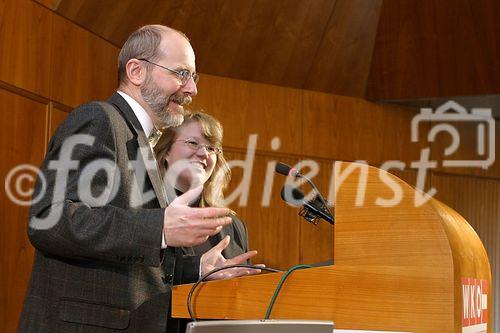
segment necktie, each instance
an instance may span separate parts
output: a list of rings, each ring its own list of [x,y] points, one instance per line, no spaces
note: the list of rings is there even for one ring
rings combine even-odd
[[[154,148],[158,142],[162,134],[162,132],[155,127],[154,126],[149,136],[148,137],[148,141],[152,149],[153,148]]]
[[[163,176],[158,164],[154,151],[154,148],[160,139],[162,135],[162,132],[155,127],[153,127],[153,128],[147,139],[151,149],[153,159],[155,160],[157,168],[158,173],[159,171],[159,176],[163,184]],[[166,192],[165,188],[162,184],[161,188],[164,198],[168,201],[167,195]]]

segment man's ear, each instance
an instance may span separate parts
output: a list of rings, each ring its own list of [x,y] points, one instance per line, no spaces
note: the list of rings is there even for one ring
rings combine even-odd
[[[130,59],[126,64],[126,72],[128,80],[133,84],[137,86],[141,85],[145,80],[146,76],[146,68],[142,62],[143,61],[141,61],[137,59]]]

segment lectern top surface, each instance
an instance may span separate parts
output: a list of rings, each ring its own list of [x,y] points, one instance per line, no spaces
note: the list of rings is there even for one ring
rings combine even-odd
[[[332,333],[334,326],[333,322],[329,321],[303,320],[215,320],[213,321],[204,321],[190,322],[187,326],[186,333],[270,333]]]

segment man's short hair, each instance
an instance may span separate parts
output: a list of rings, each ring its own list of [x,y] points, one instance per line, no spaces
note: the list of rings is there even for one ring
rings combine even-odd
[[[118,61],[118,79],[120,84],[126,82],[127,82],[126,65],[129,60],[134,58],[137,59],[143,58],[154,62],[158,61],[161,55],[160,52],[159,47],[164,33],[173,32],[179,33],[179,34],[187,39],[184,33],[162,25],[146,25],[133,32],[124,44],[119,54]]]

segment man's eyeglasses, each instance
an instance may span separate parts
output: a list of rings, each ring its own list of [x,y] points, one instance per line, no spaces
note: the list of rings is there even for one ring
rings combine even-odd
[[[174,70],[169,68],[155,63],[143,58],[138,59],[138,60],[146,62],[164,69],[169,71],[170,72],[177,75],[180,81],[183,86],[186,85],[191,77],[193,78],[195,84],[197,84],[199,80],[199,76],[196,72],[192,73],[188,70],[186,69],[178,70],[180,71]]]
[[[218,154],[222,153],[222,151],[221,147],[216,146],[209,144],[204,144],[197,141],[197,140],[193,138],[189,138],[187,139],[175,140],[175,142],[182,142],[187,146],[192,149],[192,150],[197,151],[203,147],[210,155]]]

